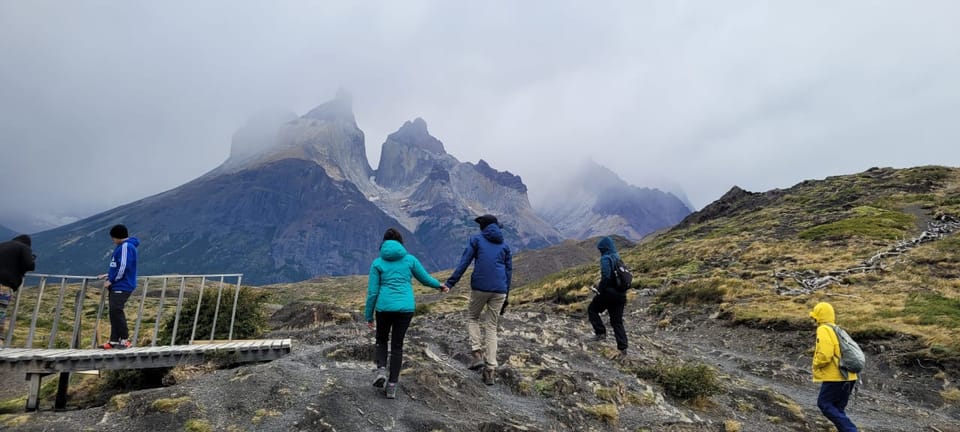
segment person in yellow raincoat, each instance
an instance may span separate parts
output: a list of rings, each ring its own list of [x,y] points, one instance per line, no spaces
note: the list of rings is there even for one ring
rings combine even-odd
[[[816,345],[812,363],[813,381],[821,383],[817,404],[823,415],[835,425],[839,432],[858,432],[857,427],[847,416],[844,412],[857,379],[857,374],[852,372],[842,372],[839,365],[840,355],[840,346],[835,330],[826,324],[835,324],[835,311],[830,303],[820,302],[814,308],[810,315],[817,322]]]

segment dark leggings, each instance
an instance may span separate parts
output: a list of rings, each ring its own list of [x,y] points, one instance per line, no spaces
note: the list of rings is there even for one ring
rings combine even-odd
[[[626,296],[611,296],[602,294],[594,297],[588,307],[588,314],[589,320],[596,335],[606,335],[606,329],[600,317],[600,313],[608,310],[610,322],[616,341],[618,350],[626,350],[628,347],[628,342],[623,320],[623,314],[626,300]]]
[[[115,291],[111,290],[109,294],[109,317],[111,325],[111,329],[110,342],[118,342],[122,339],[129,339],[127,322],[124,310],[125,305],[132,292],[120,291]]]
[[[387,348],[388,338],[390,347],[389,382],[394,383],[398,382],[402,361],[403,346],[405,335],[413,316],[413,312],[385,312],[377,311],[376,316],[376,348],[375,359],[377,367],[387,367]]]

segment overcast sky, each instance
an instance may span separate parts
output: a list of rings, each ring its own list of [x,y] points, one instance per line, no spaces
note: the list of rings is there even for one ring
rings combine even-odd
[[[788,187],[805,179],[860,172],[873,166],[958,165],[960,147],[960,1],[724,2],[400,1],[287,2],[275,1],[0,1],[0,201],[5,212],[16,206],[32,213],[85,216],[184,184],[218,165],[228,157],[231,134],[254,113],[285,108],[301,114],[332,97],[340,86],[352,92],[357,122],[366,135],[367,154],[375,168],[384,138],[408,120],[421,116],[450,153],[462,161],[487,160],[493,167],[522,175],[534,202],[563,164],[590,156],[634,185],[681,188],[696,207],[703,207],[735,185],[754,191]]]

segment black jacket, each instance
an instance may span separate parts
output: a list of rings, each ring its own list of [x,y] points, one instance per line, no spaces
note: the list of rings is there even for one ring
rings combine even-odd
[[[13,240],[0,243],[0,284],[11,288],[18,291],[22,283],[24,274],[35,269],[35,258],[29,245],[16,240]]]

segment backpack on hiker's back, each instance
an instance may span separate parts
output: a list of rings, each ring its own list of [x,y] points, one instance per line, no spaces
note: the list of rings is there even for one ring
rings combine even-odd
[[[627,292],[632,286],[632,280],[633,276],[631,271],[618,256],[613,262],[612,271],[614,285],[619,292]]]
[[[840,352],[839,367],[842,375],[846,378],[849,372],[859,373],[865,368],[865,355],[860,347],[849,334],[837,325],[827,323],[833,329],[837,337],[839,344]]]

